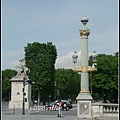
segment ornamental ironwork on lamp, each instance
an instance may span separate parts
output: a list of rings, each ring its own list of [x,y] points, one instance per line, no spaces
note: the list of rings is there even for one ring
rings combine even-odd
[[[97,56],[96,51],[93,51],[93,55],[91,55],[93,64],[90,66],[81,66],[77,67],[77,60],[78,56],[76,50],[73,55],[72,55],[74,67],[74,71],[79,72],[92,72],[97,70],[96,65],[97,67],[96,58]]]

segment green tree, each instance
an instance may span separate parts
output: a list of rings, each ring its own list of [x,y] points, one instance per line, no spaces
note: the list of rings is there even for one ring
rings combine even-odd
[[[2,98],[3,100],[7,100],[8,101],[10,96],[11,90],[11,86],[10,79],[17,74],[17,71],[9,69],[5,69],[7,70],[3,70],[2,73]]]
[[[97,71],[95,72],[93,72],[93,82],[92,82],[94,95],[93,96],[95,95],[95,91],[97,91],[100,95],[104,102],[105,102],[107,98],[109,100],[112,102],[117,102],[118,98],[118,53],[113,54],[115,55],[111,55],[99,54],[97,58]]]
[[[28,43],[26,47],[25,48],[25,56],[26,66],[27,66],[29,70],[30,68],[30,73],[28,73],[29,78],[33,80],[35,83],[35,87],[34,85],[35,91],[38,91],[38,97],[39,99],[40,97],[40,95],[45,98],[46,97],[50,96],[49,95],[53,96],[54,86],[54,80],[55,66],[54,68],[55,61],[57,57],[57,51],[55,45],[51,45],[53,44],[51,42],[43,43],[35,42],[31,44]],[[38,99],[38,103],[39,102],[41,101]]]
[[[60,68],[62,69],[56,69],[55,74],[55,80],[57,83],[57,90],[59,90],[60,97],[63,99],[67,99],[70,98],[75,100],[75,99],[77,96],[80,90],[80,75],[76,72],[75,72],[71,69],[64,69]]]

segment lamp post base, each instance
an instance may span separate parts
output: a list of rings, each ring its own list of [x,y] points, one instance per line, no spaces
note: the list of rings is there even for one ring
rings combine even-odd
[[[92,117],[91,110],[91,102],[92,98],[90,93],[79,93],[76,99],[77,101],[77,115],[78,119],[81,118],[91,118]]]

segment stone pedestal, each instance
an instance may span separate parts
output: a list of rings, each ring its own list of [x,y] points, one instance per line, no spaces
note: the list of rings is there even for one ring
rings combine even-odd
[[[27,79],[26,83],[24,84],[26,84],[25,87],[25,94],[26,92],[25,99],[25,109],[29,109],[31,105],[32,106],[33,105],[31,99],[31,84],[29,79],[27,75],[23,75],[24,74],[20,75],[17,75],[11,78],[13,79],[9,80],[11,81],[11,101],[9,103],[9,108],[11,109],[15,108],[16,109],[22,109],[23,107],[23,78],[26,77]]]
[[[91,94],[87,93],[79,93],[76,99],[77,99],[77,115],[78,119],[83,118],[91,118],[91,101],[92,99]]]

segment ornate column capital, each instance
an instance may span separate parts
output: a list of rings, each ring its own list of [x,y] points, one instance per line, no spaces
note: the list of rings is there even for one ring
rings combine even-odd
[[[86,30],[79,30],[81,38],[88,38],[89,34],[90,34],[90,30],[88,29]]]

